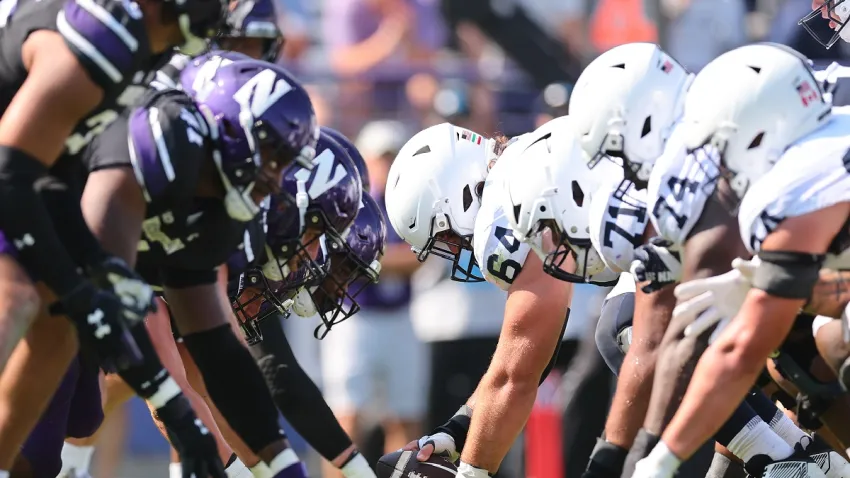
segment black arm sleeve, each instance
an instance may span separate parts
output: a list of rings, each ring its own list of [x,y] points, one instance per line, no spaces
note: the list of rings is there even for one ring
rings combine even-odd
[[[82,182],[84,178],[76,176],[82,173],[82,164],[70,157],[62,157],[51,169],[49,175],[45,176],[36,182],[36,189],[47,207],[53,221],[54,227],[58,235],[71,257],[78,266],[86,267],[101,262],[107,255],[85,221],[80,204],[82,193]]]
[[[315,383],[310,379],[298,363],[285,336],[281,323],[275,316],[259,323],[263,334],[263,341],[249,348],[262,372],[279,410],[298,433],[327,460],[331,461],[351,446],[352,442],[339,424]]]
[[[16,243],[18,258],[30,274],[43,281],[60,297],[66,296],[83,284],[85,280],[78,271],[75,263],[59,238],[44,202],[35,189],[35,184],[48,173],[46,168],[36,159],[17,149],[0,145],[0,220],[7,239]],[[79,201],[73,203],[79,210]]]

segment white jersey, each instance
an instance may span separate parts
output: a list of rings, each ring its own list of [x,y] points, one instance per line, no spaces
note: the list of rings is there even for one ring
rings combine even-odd
[[[713,194],[719,175],[719,158],[711,148],[701,148],[689,154],[684,144],[680,127],[676,127],[666,145],[664,152],[654,165],[648,183],[646,200],[652,223],[658,234],[679,246],[683,245],[700,217],[708,199]]]
[[[634,258],[634,250],[642,244],[645,230],[649,220],[646,204],[646,190],[638,190],[631,181],[623,180],[608,183],[592,194],[590,209],[590,226],[591,242],[609,269],[619,273],[628,271]]]
[[[850,107],[834,108],[832,118],[826,125],[801,139],[787,150],[771,170],[751,186],[742,201],[738,215],[741,238],[751,253],[757,253],[766,237],[786,218],[804,215],[843,202],[850,201]],[[825,267],[841,269],[850,268],[850,253],[847,249],[847,243],[829,251]]]
[[[508,290],[522,268],[530,249],[529,245],[520,241],[514,237],[512,228],[503,208],[503,195],[507,194],[506,183],[506,173],[509,163],[517,160],[521,157],[520,153],[527,147],[532,136],[529,132],[507,147],[488,173],[483,189],[481,205],[475,219],[473,239],[474,256],[485,279],[503,290]]]

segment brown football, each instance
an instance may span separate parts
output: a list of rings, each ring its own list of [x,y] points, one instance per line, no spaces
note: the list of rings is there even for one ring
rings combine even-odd
[[[416,451],[402,451],[401,450],[382,456],[376,465],[376,474],[377,478],[441,478],[456,477],[457,467],[447,459],[441,456],[436,455],[432,455],[427,461],[421,462],[416,459]]]

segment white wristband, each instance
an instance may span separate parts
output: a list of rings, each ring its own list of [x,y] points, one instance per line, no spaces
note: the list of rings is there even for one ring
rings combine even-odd
[[[475,467],[465,462],[461,461],[456,475],[457,478],[490,478],[490,475],[488,471],[480,468]]]

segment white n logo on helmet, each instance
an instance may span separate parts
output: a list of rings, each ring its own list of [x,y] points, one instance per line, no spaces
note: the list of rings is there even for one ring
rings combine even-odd
[[[314,161],[316,165],[312,171],[303,168],[298,170],[294,175],[297,180],[307,182],[312,174],[314,174],[312,182],[309,187],[308,194],[311,199],[315,199],[328,191],[339,183],[347,174],[343,164],[337,163],[335,168],[332,169],[335,157],[332,149],[326,148],[318,155]]]
[[[234,62],[232,60],[217,55],[210,58],[200,66],[192,83],[192,89],[195,94],[196,99],[203,101],[216,86],[212,81],[218,69]]]
[[[269,69],[264,69],[246,82],[242,86],[233,96],[234,100],[240,105],[242,111],[248,111],[255,120],[264,113],[283,96],[294,88],[285,80],[278,77],[274,71]]]

